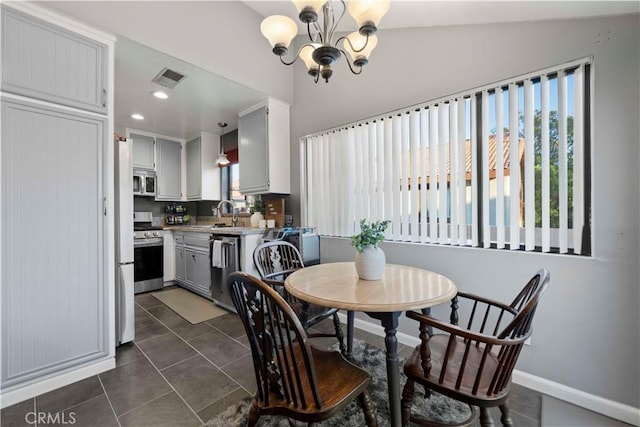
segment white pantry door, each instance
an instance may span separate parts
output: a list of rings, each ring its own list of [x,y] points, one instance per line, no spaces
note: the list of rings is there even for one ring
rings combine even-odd
[[[28,102],[2,99],[1,180],[1,253],[2,389],[107,355],[109,351],[106,320],[108,299],[105,267],[108,258],[105,249],[105,172],[107,118],[95,115]]]

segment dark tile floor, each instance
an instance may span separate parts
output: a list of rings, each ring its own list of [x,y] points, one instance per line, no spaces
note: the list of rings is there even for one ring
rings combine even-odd
[[[116,368],[106,372],[3,409],[1,415],[1,426],[35,426],[32,412],[58,414],[58,424],[95,427],[120,426],[188,427],[200,425],[235,402],[254,393],[256,387],[249,350],[242,325],[235,314],[230,313],[203,323],[192,325],[148,293],[136,295],[136,341],[117,348]],[[540,426],[541,395],[514,384],[511,407],[515,425],[524,427]],[[379,347],[384,348],[384,338],[356,329],[356,337]],[[399,345],[400,356],[407,357],[412,349],[407,346]],[[319,330],[332,330],[331,322],[317,326]],[[499,426],[499,410],[494,415],[494,420]],[[37,425],[52,425],[50,421]]]

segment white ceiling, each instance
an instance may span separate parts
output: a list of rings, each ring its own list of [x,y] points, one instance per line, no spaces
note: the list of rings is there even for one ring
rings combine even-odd
[[[166,54],[119,36],[116,47],[115,60],[115,122],[118,127],[127,127],[179,138],[187,139],[198,135],[200,131],[204,131],[221,134],[217,122],[228,122],[225,132],[237,128],[237,112],[265,99],[266,95]],[[151,81],[165,66],[187,76],[171,90]],[[156,99],[150,92],[160,89],[169,94],[169,98],[165,100]],[[142,122],[129,117],[134,113],[141,113],[145,118]]]
[[[127,39],[119,37],[116,50],[115,91],[115,105],[116,125],[120,128],[128,127],[186,139],[198,134],[201,130],[219,134],[218,122],[223,121],[228,123],[227,131],[237,128],[237,112],[264,99],[266,95]],[[640,2],[578,1],[409,1],[393,0],[390,9],[380,25],[380,29],[411,27],[475,24],[497,22],[510,22],[582,17],[640,12]],[[169,100],[157,100],[150,95],[153,90],[161,87],[151,81],[165,66],[188,76],[172,90],[167,90],[170,96]],[[244,3],[261,15],[282,14],[295,17],[295,9],[291,1],[245,1]],[[355,28],[355,22],[346,14],[341,30],[348,31]],[[146,118],[142,122],[131,119],[130,115],[135,112],[143,114]]]
[[[542,20],[579,18],[640,12],[640,2],[636,1],[515,1],[459,1],[455,0],[441,1],[419,0],[391,0],[391,6],[379,25],[380,29],[479,24],[506,22],[520,22]],[[243,2],[264,17],[276,14],[290,16],[296,20],[297,12],[291,1],[265,1],[256,0]],[[342,31],[355,31],[355,22],[347,12],[338,29]],[[299,23],[299,34],[306,34],[306,27]],[[337,0],[335,8],[339,13],[342,9]]]

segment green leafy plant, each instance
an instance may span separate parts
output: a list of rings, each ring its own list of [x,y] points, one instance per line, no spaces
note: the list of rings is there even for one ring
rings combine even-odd
[[[249,211],[252,215],[253,214],[257,212],[264,214],[265,210],[265,205],[263,200],[259,199],[255,199],[253,203],[249,206]]]
[[[391,221],[387,220],[379,221],[368,224],[365,219],[361,219],[360,224],[360,233],[353,236],[351,236],[352,244],[358,252],[362,253],[367,246],[377,247],[378,243],[385,239],[384,232]]]

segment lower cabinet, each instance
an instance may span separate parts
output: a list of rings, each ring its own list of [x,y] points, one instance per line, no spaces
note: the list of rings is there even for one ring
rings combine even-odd
[[[208,298],[211,298],[211,284],[209,260],[209,253],[187,247],[185,250],[185,282],[187,287],[199,294]]]
[[[194,232],[176,232],[174,237],[175,247],[175,279],[181,286],[211,300],[211,278],[209,254],[209,234]]]

